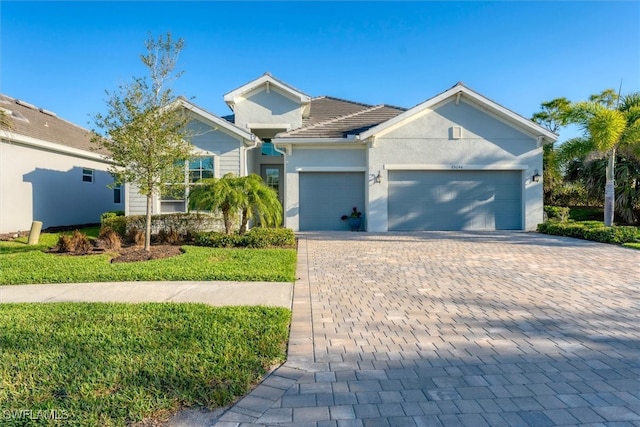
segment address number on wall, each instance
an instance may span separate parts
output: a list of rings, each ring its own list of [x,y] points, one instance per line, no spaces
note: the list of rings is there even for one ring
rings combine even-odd
[[[451,164],[451,169],[464,169],[464,166],[459,164],[453,164],[452,166]]]

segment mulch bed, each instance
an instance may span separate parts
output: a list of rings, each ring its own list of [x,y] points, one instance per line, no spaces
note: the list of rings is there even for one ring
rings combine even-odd
[[[133,262],[167,258],[183,254],[179,246],[171,245],[152,245],[149,252],[145,251],[142,247],[134,246],[124,247],[118,250],[119,256],[112,258],[111,263],[129,262]]]

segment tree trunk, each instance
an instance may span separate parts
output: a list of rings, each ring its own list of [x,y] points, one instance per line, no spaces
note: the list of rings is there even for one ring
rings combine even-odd
[[[230,210],[228,209],[223,209],[222,211],[225,230],[225,232],[227,235],[231,234],[231,231],[233,223],[231,218],[230,215]]]
[[[615,160],[616,151],[614,147],[610,155],[606,169],[605,199],[604,202],[604,226],[612,226],[614,218],[615,190],[615,174],[614,176]]]
[[[241,226],[240,224],[239,234],[243,235],[244,234],[245,234],[247,230],[248,219],[248,211],[246,208],[242,210]]]
[[[146,212],[145,231],[145,235],[144,250],[150,253],[151,224],[152,200],[152,193],[149,193],[147,196]]]

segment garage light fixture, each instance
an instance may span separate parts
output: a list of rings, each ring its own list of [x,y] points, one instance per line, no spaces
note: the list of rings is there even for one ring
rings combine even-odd
[[[380,170],[379,170],[377,175],[375,177],[375,182],[377,183],[381,183],[382,178]]]
[[[540,182],[541,175],[540,174],[538,170],[537,169],[534,171],[534,175],[532,177],[532,182]]]

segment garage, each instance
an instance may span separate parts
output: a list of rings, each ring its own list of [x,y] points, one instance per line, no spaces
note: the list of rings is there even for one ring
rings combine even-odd
[[[511,230],[522,229],[522,172],[518,170],[416,170],[407,171],[393,170],[389,172],[388,205],[388,229],[396,231],[425,230]]]
[[[350,212],[352,207],[357,206],[362,212],[364,205],[365,176],[363,172],[299,172],[299,230],[304,231],[337,230],[348,230],[347,222],[340,220],[341,216]]]

